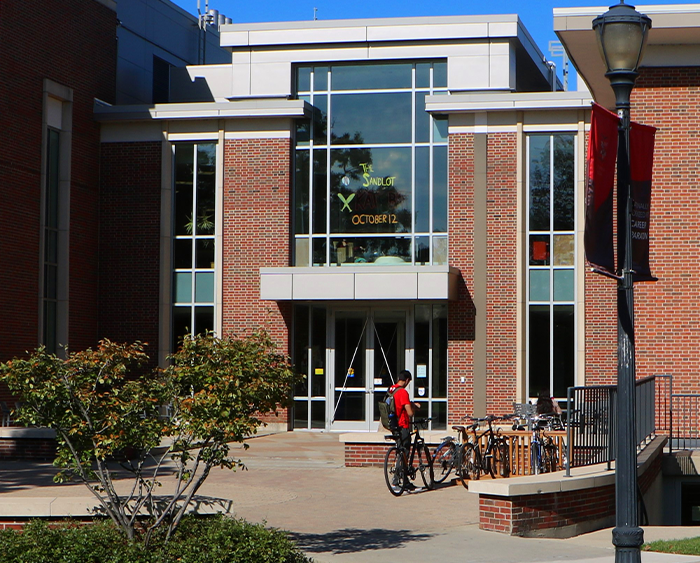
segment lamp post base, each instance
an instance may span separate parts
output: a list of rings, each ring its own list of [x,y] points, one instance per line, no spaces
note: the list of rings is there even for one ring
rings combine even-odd
[[[616,546],[615,563],[641,563],[641,553],[640,549],[643,543],[643,532],[642,528],[636,526],[634,527],[615,527],[612,531],[612,543]]]

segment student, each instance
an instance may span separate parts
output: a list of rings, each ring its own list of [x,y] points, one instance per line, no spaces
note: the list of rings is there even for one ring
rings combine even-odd
[[[562,413],[561,409],[556,401],[554,401],[547,391],[543,391],[539,394],[536,406],[536,412],[538,415],[543,414],[550,414],[561,415]]]
[[[394,401],[402,445],[408,451],[411,446],[411,441],[410,420],[415,414],[420,407],[419,403],[411,401],[406,388],[412,379],[411,373],[407,370],[403,370],[398,374],[397,383],[390,388],[390,392],[393,392]],[[405,486],[406,490],[414,490],[416,486],[409,482]]]
[[[389,389],[393,394],[399,429],[403,446],[407,449],[410,448],[411,441],[410,424],[410,418],[414,416],[420,407],[419,403],[410,401],[409,395],[406,388],[412,379],[411,373],[407,370],[403,370],[398,374],[397,383]]]

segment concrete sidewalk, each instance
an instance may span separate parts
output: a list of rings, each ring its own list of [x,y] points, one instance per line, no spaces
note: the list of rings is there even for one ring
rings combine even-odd
[[[500,562],[509,563],[549,562],[611,563],[615,560],[610,529],[565,540],[520,538],[478,530],[478,497],[455,482],[443,484],[435,490],[410,493],[394,499],[387,491],[381,468],[345,468],[343,448],[336,434],[295,432],[253,438],[247,451],[240,447],[234,453],[246,463],[248,470],[235,472],[214,470],[200,492],[221,506],[228,506],[234,515],[289,531],[302,549],[319,563],[376,563],[397,560],[407,563],[454,560],[475,563]],[[2,462],[0,466],[0,514],[18,516],[24,513],[34,515],[78,514],[95,503],[83,485],[54,485],[50,479],[55,471],[50,464],[30,464],[22,462]],[[700,535],[698,528],[654,527],[645,529],[645,540],[670,539]],[[700,558],[642,552],[642,563],[700,563]]]

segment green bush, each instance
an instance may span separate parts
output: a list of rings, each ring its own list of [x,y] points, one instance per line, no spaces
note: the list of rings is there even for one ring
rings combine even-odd
[[[86,525],[69,522],[51,526],[41,521],[34,521],[28,524],[22,532],[11,530],[0,531],[0,551],[3,563],[122,563],[126,561],[133,563],[309,563],[311,559],[307,558],[283,532],[241,520],[219,516],[205,519],[190,517],[184,519],[180,527],[166,544],[163,540],[164,532],[154,537],[148,548],[140,541],[129,541],[109,520]]]

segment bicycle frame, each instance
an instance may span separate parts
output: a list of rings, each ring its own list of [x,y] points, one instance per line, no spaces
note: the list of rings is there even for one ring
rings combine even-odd
[[[477,453],[476,457],[478,464],[475,470],[482,471],[495,477],[497,468],[501,470],[501,476],[507,476],[510,470],[506,440],[500,434],[500,429],[493,430],[493,422],[501,418],[491,415],[484,418],[471,418],[474,422],[470,428],[473,434],[471,442]],[[505,448],[501,451],[500,462],[504,467],[497,467],[497,457],[495,453],[498,448]],[[481,422],[487,422],[487,428],[480,434],[478,434],[478,427]],[[488,435],[483,455],[481,455],[481,442],[483,437]]]

